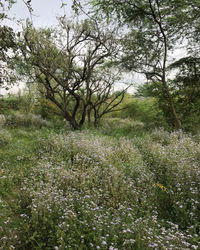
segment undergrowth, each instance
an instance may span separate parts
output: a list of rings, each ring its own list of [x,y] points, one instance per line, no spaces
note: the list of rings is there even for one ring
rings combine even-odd
[[[108,124],[98,130],[75,132],[68,130],[59,133],[50,128],[34,129],[30,127],[20,128],[4,128],[9,135],[9,142],[0,147],[0,249],[110,249],[199,249],[199,241],[200,201],[199,197],[200,163],[200,145],[198,139],[182,132],[167,132],[162,129],[158,129],[148,132],[142,129],[143,125],[137,122],[128,124],[129,129],[133,129],[131,138],[121,137],[119,133],[116,139]],[[124,131],[126,126],[121,122],[120,131]],[[141,130],[140,136],[136,135],[137,128]],[[115,131],[119,128],[116,123]]]

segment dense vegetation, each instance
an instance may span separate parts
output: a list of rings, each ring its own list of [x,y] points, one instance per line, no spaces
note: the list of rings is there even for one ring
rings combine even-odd
[[[21,108],[14,112],[8,109],[14,98],[10,101],[7,97],[4,111],[7,106],[6,120],[2,121],[0,131],[0,194],[1,198],[0,235],[1,244],[0,249],[199,249],[199,222],[200,160],[200,139],[198,135],[193,136],[180,131],[168,132],[161,128],[150,128],[141,121],[135,121],[129,118],[111,117],[107,117],[98,128],[84,129],[78,132],[71,130],[69,125],[54,114],[54,120],[47,121],[38,114],[25,113]],[[18,97],[14,100],[19,104],[25,97]]]
[[[106,249],[111,250],[142,249],[200,249],[200,98],[200,58],[199,54],[200,0],[89,0],[74,0],[73,5],[76,15],[73,19],[65,16],[58,17],[58,26],[49,28],[35,28],[29,19],[23,26],[23,30],[17,33],[6,25],[0,25],[0,87],[8,89],[19,80],[23,81],[26,85],[24,92],[0,97],[0,249],[23,249]],[[133,84],[127,77],[128,72],[142,74],[146,77],[144,83],[134,87],[134,93],[127,92]],[[0,22],[8,18],[7,13],[16,1],[6,0],[0,3]],[[186,53],[185,57],[172,59],[172,55],[179,44],[184,44]],[[32,0],[24,1],[31,14],[34,11],[31,6]],[[62,0],[61,9],[66,5]]]

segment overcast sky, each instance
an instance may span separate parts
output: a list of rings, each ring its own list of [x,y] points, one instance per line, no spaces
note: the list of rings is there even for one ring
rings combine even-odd
[[[51,26],[56,24],[56,17],[59,16],[63,16],[65,13],[68,17],[72,15],[71,4],[72,4],[72,0],[32,0],[31,2],[33,10],[33,15],[31,16],[33,23],[35,27],[42,26]],[[17,3],[13,5],[9,13],[9,16],[14,17],[15,17],[17,21],[21,19],[25,21],[28,18],[30,18],[30,14],[27,7],[24,3],[23,0],[17,0]],[[64,8],[60,8],[63,2],[67,4]],[[12,25],[16,27],[16,25],[12,21]]]

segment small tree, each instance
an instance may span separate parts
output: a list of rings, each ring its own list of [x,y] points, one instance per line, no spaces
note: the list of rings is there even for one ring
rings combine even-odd
[[[180,59],[169,65],[168,69],[176,71],[175,77],[171,80],[168,81],[169,89],[175,103],[177,110],[177,112],[182,121],[184,129],[196,131],[194,130],[198,127],[200,114],[199,110],[200,90],[200,58],[188,56]],[[162,111],[167,122],[170,125],[173,119],[171,115],[170,109],[166,94],[162,90],[162,82],[151,82],[139,86],[137,91],[136,96],[143,97],[154,97],[158,101],[159,107]]]
[[[33,78],[40,86],[40,91],[62,111],[64,117],[71,125],[75,129],[79,129],[84,124],[87,114],[89,121],[91,113],[96,114],[95,110],[99,109],[100,103],[96,101],[101,95],[101,115],[95,116],[94,121],[99,120],[102,115],[114,109],[117,105],[112,105],[116,98],[112,99],[111,96],[115,79],[115,74],[111,70],[107,70],[104,66],[106,61],[111,59],[117,54],[117,46],[115,43],[115,32],[98,26],[96,22],[86,20],[79,23],[75,23],[61,19],[59,28],[53,29],[42,29],[36,30],[29,23],[24,30],[23,35],[20,39],[19,44],[20,51],[18,56],[15,60],[19,66],[19,73]],[[103,108],[103,102],[106,106]]]

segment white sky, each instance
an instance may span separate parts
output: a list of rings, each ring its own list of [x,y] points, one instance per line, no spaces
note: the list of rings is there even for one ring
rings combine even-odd
[[[60,16],[65,14],[69,17],[72,13],[71,8],[72,0],[32,0],[31,2],[33,10],[32,20],[35,27],[42,26],[48,26],[55,25],[56,23],[56,16]],[[23,0],[17,0],[17,3],[13,5],[13,6],[8,14],[12,17],[16,17],[17,20],[21,19],[23,20],[27,20],[25,19],[30,18],[30,14],[27,7],[24,3]],[[61,7],[62,3],[66,3],[67,5],[62,8]]]

